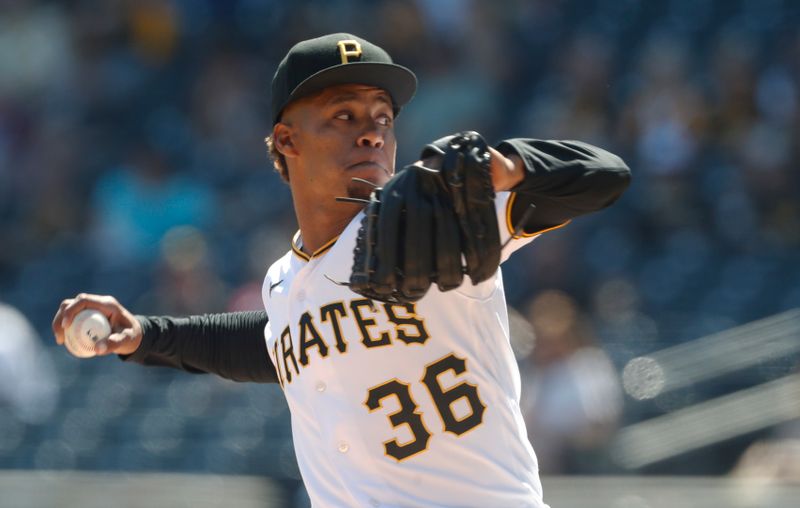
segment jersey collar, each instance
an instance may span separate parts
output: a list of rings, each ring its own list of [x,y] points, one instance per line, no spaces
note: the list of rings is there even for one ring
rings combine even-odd
[[[299,257],[305,261],[309,261],[313,258],[320,256],[329,250],[337,241],[340,235],[338,235],[327,242],[309,256],[309,255],[302,251],[302,242],[301,233],[298,229],[293,238],[291,244],[292,251]]]

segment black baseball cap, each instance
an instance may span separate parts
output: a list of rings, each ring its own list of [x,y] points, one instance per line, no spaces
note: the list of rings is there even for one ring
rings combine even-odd
[[[393,99],[395,114],[412,98],[416,90],[417,82],[415,74],[405,67],[394,63],[386,51],[364,39],[348,33],[337,33],[299,42],[291,48],[279,65],[274,75],[272,83],[272,113],[273,125],[279,121],[282,111],[290,102],[334,85],[354,83],[379,87],[387,91]]]

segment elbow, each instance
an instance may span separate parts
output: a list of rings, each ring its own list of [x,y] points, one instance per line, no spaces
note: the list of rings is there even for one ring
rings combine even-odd
[[[613,164],[608,165],[599,172],[603,175],[602,179],[604,183],[601,187],[605,189],[607,194],[603,204],[602,208],[609,206],[618,200],[629,186],[631,182],[631,170],[621,158],[614,156]]]

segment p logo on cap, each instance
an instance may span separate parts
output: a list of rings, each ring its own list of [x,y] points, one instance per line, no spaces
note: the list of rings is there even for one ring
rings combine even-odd
[[[284,108],[293,101],[312,94],[328,87],[347,84],[361,84],[380,88],[388,92],[391,97],[395,114],[412,98],[416,89],[416,76],[408,69],[393,62],[389,54],[378,46],[358,36],[347,33],[334,33],[297,43],[288,52],[278,66],[272,80],[272,113],[273,125],[279,121]]]
[[[361,46],[359,42],[355,40],[342,40],[337,43],[340,53],[342,64],[350,63],[348,57],[358,58],[362,55],[362,51]]]

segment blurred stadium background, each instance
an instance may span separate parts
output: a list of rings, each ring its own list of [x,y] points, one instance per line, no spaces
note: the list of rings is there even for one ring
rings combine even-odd
[[[0,506],[307,506],[291,443],[288,413],[278,386],[249,385],[122,363],[113,358],[79,361],[54,345],[49,323],[60,301],[79,292],[112,294],[137,314],[182,314],[260,308],[260,280],[271,261],[287,250],[295,225],[288,190],[271,169],[262,140],[269,132],[269,82],[279,58],[297,40],[334,31],[350,31],[383,45],[421,78],[418,95],[398,119],[398,164],[410,163],[423,143],[456,130],[475,129],[493,141],[512,136],[582,139],[620,154],[635,172],[632,187],[614,208],[546,235],[503,266],[508,298],[513,310],[514,343],[523,375],[523,406],[544,477],[546,499],[555,507],[603,506],[611,508],[796,506],[800,480],[800,293],[800,3],[792,0],[378,0],[366,1],[196,0],[0,1]]]

